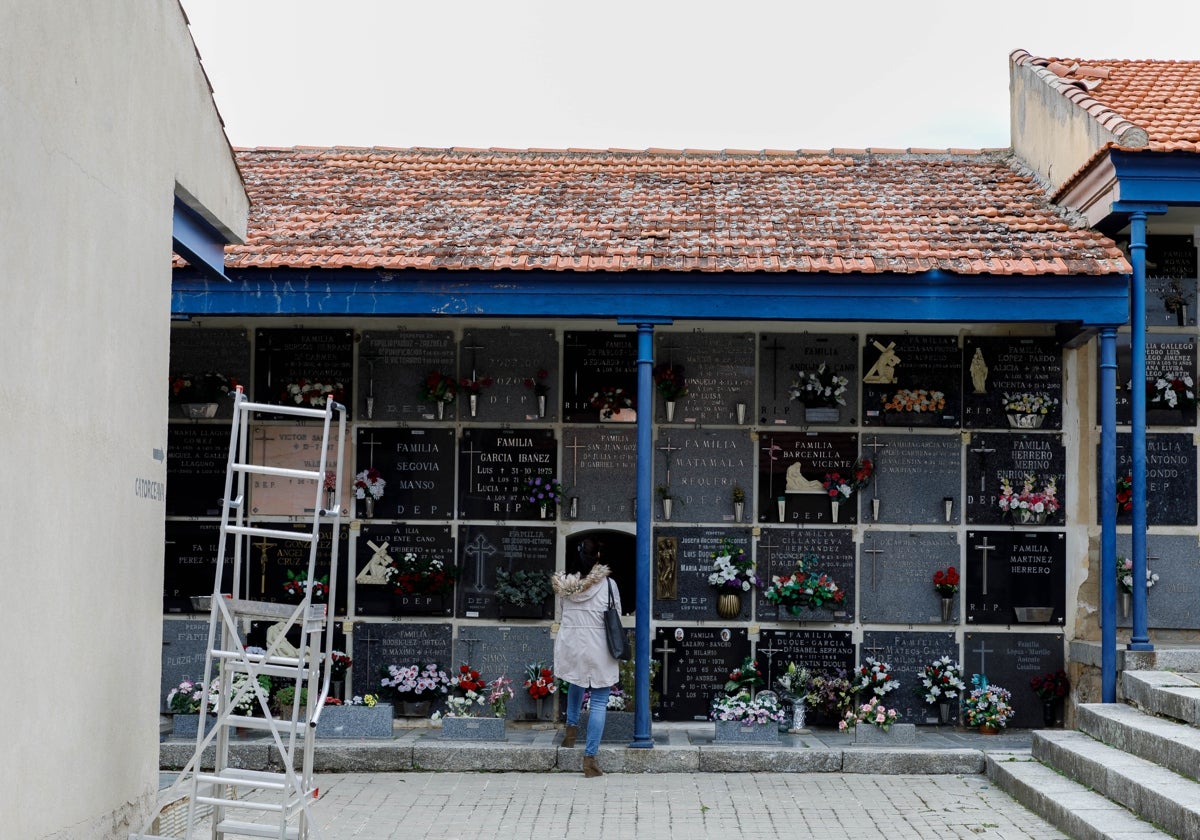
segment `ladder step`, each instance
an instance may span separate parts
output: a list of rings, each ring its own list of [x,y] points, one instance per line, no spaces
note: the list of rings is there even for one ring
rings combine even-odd
[[[274,722],[274,728],[280,731],[281,735],[286,735],[290,733],[303,733],[306,724],[302,721],[294,724],[291,720],[273,718],[269,720],[265,718],[237,715],[231,715],[223,721],[225,726],[229,728],[239,728],[263,731],[270,731]]]
[[[234,463],[230,467],[235,470],[239,470],[249,474],[254,474],[312,480],[323,479],[323,475],[316,471],[291,468],[275,467],[260,464]]]
[[[275,677],[292,678],[296,677],[296,670],[302,666],[302,660],[291,657],[272,657],[266,660],[260,655],[246,655],[244,651],[212,650],[213,658],[228,662],[229,668],[235,672],[248,673],[249,669],[246,660],[253,664],[258,674]]]
[[[215,826],[218,833],[233,834],[256,837],[279,838],[279,827],[266,824],[260,824],[229,820],[223,820]],[[299,837],[299,826],[290,826],[285,829],[284,837],[290,839]]]
[[[286,776],[283,772],[261,771],[228,767],[219,772],[211,772],[197,773],[195,777],[198,782],[216,785],[225,785],[237,787],[255,787],[267,790],[283,790],[287,787]]]
[[[316,409],[293,406],[258,403],[243,401],[240,406],[242,412],[263,412],[316,419],[322,419],[327,415],[324,408]]]
[[[310,543],[314,540],[312,532],[289,531],[248,526],[226,525],[225,529],[228,533],[268,537]]]
[[[237,599],[229,599],[229,606],[235,616],[257,618],[272,618],[278,620],[289,618],[295,611],[296,605],[284,603]],[[309,604],[307,615],[302,611],[298,617],[302,620],[306,619],[310,622],[323,622],[328,613],[326,604]]]

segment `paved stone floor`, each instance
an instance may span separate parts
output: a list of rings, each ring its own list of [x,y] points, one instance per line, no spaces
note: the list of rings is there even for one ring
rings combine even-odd
[[[870,776],[855,774],[613,774],[590,780],[577,773],[388,773],[319,775],[320,798],[312,807],[315,829],[309,836],[329,840],[477,840],[481,838],[543,838],[590,837],[623,840],[635,837],[668,840],[776,840],[834,840],[856,838],[883,840],[950,838],[1062,838],[1066,836],[1024,808],[980,775],[940,775]]]

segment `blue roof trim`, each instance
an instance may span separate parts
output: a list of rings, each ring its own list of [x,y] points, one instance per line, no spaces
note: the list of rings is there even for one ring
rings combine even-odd
[[[1116,176],[1120,183],[1120,200],[1122,204],[1140,202],[1200,206],[1200,154],[1185,152],[1151,152],[1147,151],[1131,152],[1114,149],[1110,153]]]
[[[224,270],[224,247],[228,242],[216,229],[189,207],[176,197],[174,201],[172,233],[173,246],[176,252],[194,266],[215,279],[227,280]]]
[[[177,317],[225,316],[494,317],[768,320],[956,323],[1076,323],[1086,327],[1123,324],[1128,321],[1128,276],[990,275],[954,275],[938,271],[915,274],[775,274],[631,272],[441,271],[304,270],[230,269],[230,283],[214,283],[187,270],[177,270],[173,285],[172,314]]]

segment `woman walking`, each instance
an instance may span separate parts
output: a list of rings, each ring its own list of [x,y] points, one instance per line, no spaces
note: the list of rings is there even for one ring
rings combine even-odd
[[[609,603],[610,592],[617,609],[621,610],[619,593],[615,584],[611,584],[609,568],[599,562],[599,548],[592,538],[584,538],[578,546],[578,557],[569,562],[565,572],[553,575],[552,587],[562,601],[561,622],[554,649],[554,670],[556,675],[568,682],[566,724],[562,747],[575,747],[584,694],[590,691],[588,724],[582,771],[587,778],[603,775],[596,759],[606,720],[606,709],[611,688],[619,679],[618,661],[609,653],[604,624],[604,612]]]

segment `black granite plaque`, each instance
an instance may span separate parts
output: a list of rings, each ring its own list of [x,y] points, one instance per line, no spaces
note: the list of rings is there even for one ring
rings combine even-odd
[[[1172,408],[1167,395],[1167,383],[1178,383],[1177,387],[1188,389],[1195,395],[1197,370],[1195,337],[1186,335],[1151,334],[1146,336],[1146,423],[1152,426],[1194,426],[1197,418],[1194,398],[1189,404],[1185,394]],[[1129,335],[1122,333],[1117,337],[1116,419],[1119,424],[1131,424],[1132,411],[1131,378],[1132,365]]]
[[[220,531],[219,522],[190,522],[168,521],[166,525],[163,605],[165,613],[190,613],[200,611],[193,608],[191,597],[213,595],[214,574]],[[221,593],[230,593],[232,584],[232,540],[227,540],[226,555],[220,588]]]
[[[758,435],[758,522],[813,525],[852,524],[857,521],[857,502],[853,499],[839,505],[835,516],[829,495],[821,482],[834,472],[844,477],[851,475],[853,466],[858,457],[858,434],[835,432],[771,432]]]
[[[656,360],[659,365],[681,366],[689,394],[677,400],[673,422],[708,425],[738,424],[738,403],[742,405],[743,422],[750,422],[754,397],[754,335],[747,333],[660,333],[656,335]],[[656,422],[666,423],[663,397],[656,393],[655,401]]]
[[[501,329],[465,330],[460,350],[462,378],[492,379],[492,384],[479,394],[476,420],[486,422],[553,422],[557,417],[557,407],[560,402],[558,368],[558,345],[553,332],[548,330]],[[544,390],[544,408],[539,407],[538,390]]]
[[[659,429],[655,445],[655,485],[669,487],[674,500],[672,520],[692,522],[733,521],[732,491],[735,485],[744,489],[750,487],[754,476],[754,443],[745,430],[715,430],[677,429],[667,427]],[[656,519],[663,520],[663,506],[655,505]]]
[[[509,703],[509,720],[551,719],[557,694],[552,694],[543,699],[540,706],[529,694],[524,684],[528,666],[539,664],[553,668],[553,641],[550,635],[550,628],[545,626],[487,626],[459,626],[455,642],[455,654],[458,664],[467,663],[478,670],[485,679],[492,680],[504,675],[512,680],[512,686],[515,696]],[[566,697],[561,697],[556,700],[560,708],[565,708]]]
[[[587,332],[565,331],[563,343],[563,378],[561,398],[564,422],[634,422],[636,418],[638,376],[636,362],[637,334],[629,332]],[[622,389],[633,406],[607,418],[602,418],[600,410],[592,405],[592,396],[610,389]]]
[[[765,425],[806,425],[814,423],[837,423],[850,425],[858,415],[858,344],[856,335],[772,334],[760,335],[759,381],[760,387],[759,423]],[[837,417],[813,414],[802,400],[792,400],[791,395],[793,386],[801,382],[805,374],[816,374],[823,363],[831,373],[849,380],[842,398],[846,404],[835,406]]]
[[[863,352],[863,426],[933,426],[954,427],[959,425],[961,409],[961,374],[962,360],[957,338],[953,336],[919,335],[867,335]]]
[[[257,329],[255,340],[255,401],[260,403],[319,408],[324,407],[297,402],[291,389],[302,384],[333,386],[332,398],[347,406],[349,417],[353,390],[353,331],[342,328],[326,329]]]
[[[163,621],[162,651],[160,689],[160,710],[167,711],[166,698],[168,693],[185,679],[195,682],[203,681],[209,625],[209,620],[205,619],[167,619]]]
[[[1009,690],[1015,715],[1006,723],[1009,728],[1034,728],[1043,726],[1042,703],[1028,683],[1034,677],[1064,669],[1063,635],[1059,633],[1034,634],[1030,633],[981,633],[967,632],[964,639],[964,680],[970,693],[972,674],[985,674],[989,682]]]
[[[576,519],[591,521],[632,521],[635,515],[637,450],[636,429],[630,426],[605,425],[600,427],[564,430],[562,479],[567,495],[576,498]],[[564,515],[570,517],[571,506],[568,499]]]
[[[352,670],[353,695],[380,694],[380,683],[389,664],[405,667],[415,664],[423,666],[434,663],[448,672],[459,664],[452,653],[451,626],[447,623],[377,623],[355,622],[353,635]]]
[[[933,722],[929,720],[929,708],[916,693],[915,689],[919,682],[918,676],[928,663],[945,655],[958,662],[958,645],[953,632],[921,632],[865,631],[861,647],[860,664],[870,657],[890,664],[890,675],[898,682],[898,687],[884,696],[882,701],[886,707],[896,709],[900,714],[900,721],[910,723],[936,722],[936,709]],[[860,702],[865,702],[867,697],[860,697]]]
[[[247,575],[248,597],[255,600],[284,603],[298,603],[300,599],[289,596],[285,589],[290,571],[293,576],[307,572],[311,545],[304,542],[261,537],[251,538],[246,550],[249,560],[242,572]],[[349,525],[338,525],[339,546],[338,551],[339,572],[334,608],[334,615],[344,615],[346,610],[347,568]],[[314,577],[318,580],[331,575],[332,544],[331,529],[322,527],[318,543]],[[256,527],[263,527],[300,533],[311,532],[311,525],[306,523],[277,523],[251,522]]]
[[[999,505],[1004,479],[1009,482],[1015,495],[1022,492],[1026,476],[1033,475],[1033,493],[1045,494],[1053,478],[1056,497],[1060,506],[1057,512],[1047,515],[1044,525],[1063,525],[1067,500],[1067,488],[1065,482],[1065,452],[1061,434],[973,432],[967,447],[966,503],[967,523],[972,524],[1017,524]],[[1027,523],[1018,527],[1028,527]]]
[[[874,471],[871,483],[861,491],[861,515],[864,521],[917,524],[954,524],[960,521],[962,508],[961,494],[962,450],[961,437],[956,434],[878,434],[870,432],[862,434],[862,454],[873,462]]]
[[[769,685],[774,686],[774,678],[786,670],[788,662],[795,662],[797,666],[809,669],[813,674],[849,671],[856,666],[856,653],[851,631],[797,629],[762,629],[755,653],[762,671],[766,675]]]
[[[430,421],[438,419],[436,404],[421,398],[421,386],[432,373],[438,373],[457,380],[456,349],[453,334],[449,331],[409,331],[402,329],[388,332],[363,332],[358,358],[360,386],[357,402],[360,417],[367,420],[412,421]],[[443,420],[454,421],[457,402],[450,402],[443,407]]]
[[[362,525],[357,536],[355,559],[355,614],[363,616],[420,615],[452,615],[453,592],[442,595],[426,595],[396,592],[387,581],[387,568],[391,558],[398,558],[409,552],[441,561],[446,569],[456,568],[455,545],[450,526],[369,522]]]
[[[1066,566],[1065,534],[1059,532],[967,531],[965,572],[962,578],[966,594],[967,621],[971,623],[1006,624],[1064,624],[1065,614]]]
[[[552,431],[539,429],[498,429],[472,428],[463,431],[460,450],[459,473],[459,516],[469,519],[532,520],[541,518],[538,505],[530,501],[528,491],[530,478],[556,479],[558,475],[557,444]],[[550,516],[555,515],[551,505]]]
[[[661,699],[656,711],[657,717],[665,721],[708,720],[713,698],[724,695],[724,686],[731,671],[740,666],[752,652],[746,628],[705,628],[668,626],[657,628],[651,655],[659,661],[658,684]]]
[[[1195,525],[1197,521],[1196,497],[1197,489],[1197,449],[1192,434],[1148,434],[1146,439],[1147,509],[1147,525]],[[1132,481],[1131,434],[1117,433],[1117,478]],[[1132,498],[1124,504],[1118,499],[1118,524],[1130,524],[1132,520]],[[1100,510],[1099,448],[1097,448],[1097,517]]]
[[[250,379],[250,345],[245,329],[213,329],[188,326],[172,328],[170,343],[170,373],[172,380],[179,376],[198,377],[211,372],[228,378],[230,387],[238,385],[248,387]],[[232,417],[233,398],[226,397],[218,400],[217,418],[226,419]],[[168,418],[175,419],[185,417],[180,403],[172,399]]]
[[[453,515],[454,489],[455,437],[452,429],[392,428],[359,428],[357,435],[357,472],[374,466],[386,482],[383,495],[374,505],[374,517],[381,519],[448,519]],[[357,507],[360,517],[365,507],[360,501]],[[347,483],[353,484],[354,476],[348,476]]]
[[[1197,555],[1195,536],[1147,535],[1147,569],[1159,577],[1148,590],[1146,600],[1147,626],[1151,628],[1192,629],[1200,628],[1200,559]],[[1119,534],[1117,540],[1117,556],[1132,558],[1131,538],[1130,534]],[[1117,625],[1124,627],[1131,627],[1132,611],[1124,615],[1118,607]],[[1089,576],[1094,577],[1097,573],[1093,570]]]
[[[1062,424],[1062,349],[1053,337],[984,337],[968,336],[964,339],[962,392],[963,396],[963,427],[970,428],[1060,429]],[[1009,410],[1008,406],[1036,408],[1045,405],[1046,411],[1033,413]]]
[[[722,538],[728,539],[751,555],[751,542],[748,528],[668,528],[659,526],[654,529],[654,561],[655,586],[651,589],[655,595],[675,589],[676,598],[655,598],[653,605],[655,619],[666,621],[700,620],[725,621],[716,614],[716,604],[720,591],[707,582],[714,563],[713,553],[719,548]],[[750,620],[753,590],[742,593],[741,613],[734,621]],[[673,568],[676,580],[670,581]],[[672,553],[675,561],[674,566],[670,562]]]
[[[833,608],[804,609],[798,615],[770,604],[760,592],[757,601],[757,616],[762,621],[841,622],[852,621],[855,615],[854,596],[856,586],[855,563],[855,547],[852,533],[848,529],[806,527],[801,529],[782,527],[763,528],[759,536],[756,557],[758,571],[765,583],[769,583],[772,576],[786,577],[796,570],[797,561],[809,553],[818,557],[816,571],[828,574],[845,594],[844,603]]]
[[[541,618],[552,616],[553,605],[548,597],[540,611],[526,614],[498,602],[495,595],[496,571],[534,571],[550,576],[555,571],[557,540],[556,530],[552,527],[527,526],[523,527],[474,525],[459,527],[459,584],[457,592],[457,614],[467,618]]]
[[[224,492],[229,449],[230,431],[228,427],[199,424],[171,424],[168,428],[168,444],[166,456],[167,478],[165,507],[167,516],[219,516]]]
[[[941,623],[941,597],[933,587],[933,574],[950,566],[960,567],[960,551],[955,534],[945,532],[889,531],[868,530],[864,535],[861,552],[860,619],[865,622],[889,624],[918,624]],[[953,619],[957,622],[957,596]]]

